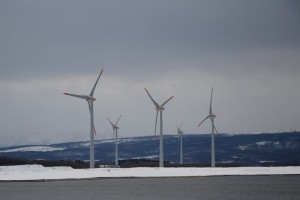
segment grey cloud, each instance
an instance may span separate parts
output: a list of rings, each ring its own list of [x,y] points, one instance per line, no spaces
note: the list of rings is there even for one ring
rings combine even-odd
[[[68,73],[91,73],[101,65],[113,69],[117,75],[122,73],[130,77],[133,72],[142,76],[155,74],[153,69],[160,69],[160,73],[167,72],[173,66],[162,66],[161,62],[167,65],[176,62],[182,63],[186,61],[185,67],[192,67],[192,64],[199,65],[203,64],[202,60],[225,55],[231,56],[239,53],[263,47],[275,48],[294,47],[298,52],[300,41],[300,19],[298,10],[299,4],[294,1],[226,1],[110,1],[71,1],[9,1],[1,3],[1,21],[2,28],[1,47],[1,79],[12,77],[29,77],[61,74]],[[205,64],[200,68],[206,68]]]
[[[178,120],[185,121],[187,132],[194,133],[200,132],[193,125],[207,112],[206,101],[211,86],[216,86],[216,109],[218,117],[218,126],[222,130],[237,131],[297,128],[298,111],[299,103],[294,99],[299,99],[298,91],[300,68],[300,21],[299,2],[292,0],[283,1],[279,0],[232,0],[228,1],[208,0],[204,1],[192,0],[183,1],[179,0],[131,0],[79,1],[57,0],[52,1],[42,0],[12,0],[0,2],[0,92],[7,95],[0,97],[0,110],[1,136],[9,138],[11,131],[17,135],[38,133],[45,134],[53,133],[84,132],[84,125],[88,125],[88,112],[83,103],[64,98],[61,93],[70,88],[75,92],[85,92],[94,81],[93,77],[104,67],[104,72],[99,89],[94,113],[100,125],[107,115],[115,115],[124,114],[124,135],[151,133],[154,113],[149,113],[154,110],[142,88],[147,85],[155,97],[164,99],[171,95],[175,96],[166,113],[166,127],[170,127]],[[268,127],[263,127],[256,115],[262,106],[265,110],[261,116],[272,116],[268,122]],[[282,114],[288,104],[288,119],[284,120],[278,113]],[[237,116],[244,116],[248,112],[247,120],[240,117],[238,122],[230,120]],[[109,135],[110,127],[104,128],[102,132]],[[20,121],[19,126],[11,125],[14,120]],[[242,97],[237,97],[238,93],[242,93]],[[232,123],[240,125],[233,127]],[[265,99],[262,104],[260,98]]]

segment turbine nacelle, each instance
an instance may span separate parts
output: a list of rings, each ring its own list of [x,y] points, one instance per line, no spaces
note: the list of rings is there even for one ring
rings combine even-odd
[[[178,137],[182,137],[182,136],[184,132],[180,130],[177,131]]]
[[[178,123],[177,125],[177,129],[178,131],[177,132],[179,136],[183,134],[184,133],[181,129],[182,125],[182,122],[179,128]]]
[[[117,126],[113,126],[111,127],[115,130],[118,130],[120,128]]]
[[[209,114],[208,117],[211,118],[215,118],[217,116],[214,114]]]
[[[161,111],[165,110],[165,108],[161,106],[160,107],[156,107],[155,110],[157,111]]]
[[[111,122],[111,121],[107,116],[107,118],[113,129],[113,131],[115,131],[119,129],[119,127],[117,125],[122,115],[120,115],[115,124]]]
[[[184,133],[183,131],[179,130],[178,131],[178,135],[180,135]]]
[[[95,101],[97,99],[91,96],[88,96],[86,99],[86,101],[90,103]]]

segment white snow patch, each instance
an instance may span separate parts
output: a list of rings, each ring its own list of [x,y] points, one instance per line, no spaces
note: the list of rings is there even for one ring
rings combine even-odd
[[[122,138],[118,140],[118,143],[131,142],[140,142],[149,140],[149,138]]]
[[[150,140],[147,138],[119,138],[118,140],[118,144],[120,144],[126,142],[140,142]],[[104,140],[96,141],[94,143],[95,145],[99,144],[110,143],[114,143],[114,139],[108,139]],[[80,144],[85,147],[86,147],[90,146],[90,142],[88,142]]]
[[[241,146],[238,146],[237,149],[244,150],[248,149],[250,145],[245,145]]]
[[[300,167],[248,167],[208,168],[152,168],[148,167],[140,168],[106,168],[84,169],[73,169],[70,167],[44,167],[40,165],[22,165],[18,166],[0,166],[0,181],[25,180],[36,180],[71,179],[94,178],[102,178],[125,177],[129,178],[132,177],[186,177],[209,176],[238,175],[291,175],[300,174]]]
[[[29,146],[31,147],[26,147],[11,149],[0,151],[0,153],[19,152],[43,152],[60,151],[66,149],[64,148],[58,148],[47,146]]]
[[[266,145],[271,143],[273,142],[267,141],[262,141],[260,142],[256,142],[256,145],[263,146],[261,145]]]
[[[294,149],[298,147],[299,146],[299,142],[297,141],[287,141],[283,142],[275,141],[259,141],[261,142],[251,143],[253,144],[242,145],[235,148],[242,150],[255,149],[257,149],[255,148],[261,149],[265,147],[269,149]]]
[[[115,141],[112,139],[107,139],[105,140],[95,141],[94,143],[95,145],[99,144],[112,143]],[[84,142],[86,143],[82,143],[81,146],[88,147],[90,146],[90,142]]]
[[[158,157],[158,155],[150,155],[150,156],[136,157],[130,158],[133,159],[157,159]]]
[[[275,161],[259,161],[259,163],[275,163]]]
[[[220,163],[229,164],[234,162],[230,160],[229,160],[225,161],[221,161]]]

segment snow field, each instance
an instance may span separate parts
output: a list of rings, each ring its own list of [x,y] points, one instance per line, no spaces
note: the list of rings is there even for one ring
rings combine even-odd
[[[40,165],[21,165],[17,166],[0,166],[0,181],[43,180],[75,179],[102,178],[122,178],[145,177],[187,177],[210,176],[244,175],[300,175],[300,166],[292,167],[248,167],[208,168],[152,168],[148,167],[134,168],[106,168],[84,169],[74,169],[70,167],[44,167]]]

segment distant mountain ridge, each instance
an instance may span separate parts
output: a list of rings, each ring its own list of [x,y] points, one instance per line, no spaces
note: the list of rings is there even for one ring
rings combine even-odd
[[[245,165],[262,165],[266,163],[277,165],[300,165],[300,132],[286,132],[284,133],[238,134],[240,135],[224,134],[219,134],[215,136],[216,154],[216,163],[229,163]],[[89,141],[75,142],[46,145],[29,145],[0,148],[0,157],[8,157],[28,159],[55,160],[89,160]],[[119,156],[120,160],[133,159],[147,159],[158,160],[159,150],[159,139],[153,140],[152,136],[146,136],[142,137],[122,138],[119,141]],[[210,163],[211,134],[203,135],[183,135],[183,162],[189,164]],[[95,159],[98,163],[107,164],[112,164],[114,160],[113,144],[111,139],[107,140],[99,140],[95,141]],[[164,156],[165,160],[175,163],[179,163],[179,150],[178,137],[173,135],[166,135],[164,138]]]

